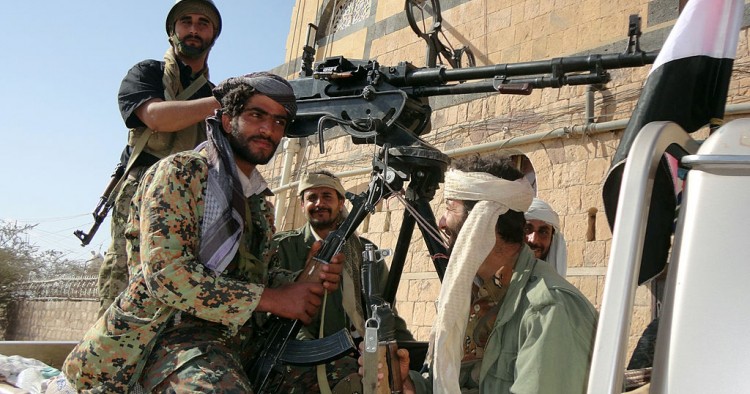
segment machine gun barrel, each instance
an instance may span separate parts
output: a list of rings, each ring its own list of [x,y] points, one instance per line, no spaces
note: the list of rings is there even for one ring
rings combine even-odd
[[[317,64],[312,75],[290,81],[294,89],[298,107],[297,117],[286,136],[293,137],[306,137],[331,127],[333,123],[338,123],[358,143],[390,144],[394,146],[406,146],[422,143],[416,138],[430,130],[431,108],[427,99],[431,96],[485,93],[519,94],[527,95],[536,88],[557,88],[567,85],[595,85],[609,82],[611,69],[637,67],[653,64],[659,51],[646,52],[632,52],[561,57],[545,60],[453,69],[443,67],[421,68],[405,61],[393,66],[381,66],[377,61],[351,60],[340,56],[330,57]]]
[[[521,76],[528,76],[544,74],[562,75],[566,73],[591,71],[599,69],[612,69],[644,66],[653,63],[659,51],[652,52],[605,54],[586,55],[566,57],[560,57],[546,60],[526,62],[500,64],[484,66],[454,69],[438,68],[425,68],[417,69],[407,72],[403,79],[403,85],[396,82],[390,81],[396,86],[432,86],[454,81],[463,81],[485,79],[500,76],[508,77]]]

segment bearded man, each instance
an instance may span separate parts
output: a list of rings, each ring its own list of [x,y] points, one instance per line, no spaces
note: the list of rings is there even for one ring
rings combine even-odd
[[[318,312],[324,292],[337,290],[343,256],[336,255],[329,264],[307,267],[305,275],[298,276],[288,271],[269,267],[273,214],[265,198],[272,193],[256,166],[268,163],[296,112],[295,96],[288,82],[274,74],[256,73],[226,80],[212,92],[223,108],[207,120],[208,141],[193,151],[180,152],[161,160],[147,171],[132,201],[126,232],[130,282],[67,358],[62,369],[69,382],[83,393],[133,392],[137,389],[161,393],[186,392],[252,392],[253,383],[244,371],[267,339],[259,334],[269,314],[308,323]]]
[[[329,233],[337,229],[345,217],[345,190],[339,179],[329,171],[319,170],[302,174],[298,188],[301,210],[307,220],[306,224],[297,229],[278,233],[273,238],[273,248],[280,268],[296,272],[303,269],[300,259],[307,255],[315,242],[325,239]],[[316,316],[311,323],[301,330],[298,339],[312,339],[331,335],[345,328],[350,331],[355,340],[364,337],[364,323],[367,318],[365,311],[367,307],[362,296],[361,273],[364,245],[373,243],[363,237],[354,234],[342,245],[342,252],[345,256],[345,260],[340,289],[328,295],[324,309],[324,319],[321,332],[321,316]],[[281,391],[290,393],[301,392],[320,392],[320,383],[314,368],[289,366],[287,377]],[[349,375],[357,373],[357,361],[352,357],[344,357],[325,366],[328,385],[334,386]],[[395,318],[396,340],[414,340],[404,321],[396,314]],[[382,295],[389,271],[384,260],[379,260],[375,266]]]
[[[100,301],[99,315],[103,314],[115,298],[128,284],[127,262],[124,233],[130,202],[144,171],[160,159],[174,153],[192,149],[206,140],[204,121],[206,117],[211,116],[220,105],[211,92],[214,85],[210,82],[207,62],[209,53],[222,30],[222,21],[218,10],[211,0],[178,0],[170,10],[166,19],[166,33],[171,46],[165,53],[163,61],[144,60],[132,67],[122,81],[118,95],[119,109],[126,126],[129,130],[128,141],[121,157],[121,164],[125,169],[124,179],[116,191],[111,217],[111,242],[99,271],[98,290]]]
[[[565,239],[561,229],[559,216],[548,203],[538,198],[534,198],[530,207],[525,213],[526,225],[524,230],[526,235],[526,242],[533,251],[536,258],[543,260],[551,264],[562,277],[566,277],[567,265],[567,249]]]
[[[447,210],[438,223],[452,243],[449,264],[443,280],[439,299],[437,320],[433,328],[428,354],[429,378],[408,369],[409,359],[406,349],[398,349],[404,393],[581,393],[585,392],[597,317],[594,307],[577,289],[556,273],[550,265],[536,258],[524,240],[524,212],[531,206],[533,188],[508,158],[497,156],[475,156],[455,161],[445,177],[444,194]]]

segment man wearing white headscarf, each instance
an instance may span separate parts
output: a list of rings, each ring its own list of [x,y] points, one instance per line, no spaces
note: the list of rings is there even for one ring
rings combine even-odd
[[[562,277],[566,277],[567,265],[567,250],[564,236],[560,229],[560,220],[558,215],[549,204],[539,198],[534,198],[529,209],[525,212],[526,223],[525,230],[526,238],[526,242],[534,253],[536,258],[543,260],[551,264]]]
[[[539,262],[524,241],[524,212],[528,209],[533,197],[533,189],[506,157],[470,157],[457,161],[446,175],[445,187],[446,211],[440,221],[440,228],[449,236],[452,251],[440,293],[437,320],[432,330],[428,357],[430,376],[427,380],[414,371],[408,372],[408,351],[398,349],[405,393],[414,392],[456,393],[463,392],[499,393],[581,393],[585,391],[596,322],[596,311],[588,300],[573,286],[555,272],[549,264]]]

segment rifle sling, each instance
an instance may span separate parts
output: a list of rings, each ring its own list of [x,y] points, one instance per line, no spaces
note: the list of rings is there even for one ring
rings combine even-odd
[[[279,358],[283,364],[303,366],[311,366],[326,363],[340,358],[347,354],[356,351],[356,347],[352,338],[348,330],[344,328],[334,334],[328,336],[323,338],[311,340],[290,340],[287,344]]]
[[[122,185],[127,178],[134,164],[146,145],[150,136],[155,132],[152,130],[147,128],[140,136],[135,143],[124,171],[119,181],[112,190],[107,199],[107,204],[112,205]],[[208,81],[203,73],[197,78],[184,90],[179,94],[177,96],[174,101],[183,101],[187,99],[197,92]]]
[[[326,364],[318,364],[316,367],[316,375],[318,382],[319,390],[321,394],[331,394],[331,389],[327,379],[326,368]],[[324,338],[325,316],[325,312],[327,301],[328,292],[326,291],[324,294],[323,300],[321,308],[321,319],[319,329],[320,338]]]

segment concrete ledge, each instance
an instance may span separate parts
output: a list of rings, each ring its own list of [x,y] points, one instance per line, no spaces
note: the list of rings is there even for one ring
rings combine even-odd
[[[7,356],[17,355],[22,357],[35,359],[55,368],[60,369],[66,357],[78,343],[77,341],[0,341],[0,354]]]

